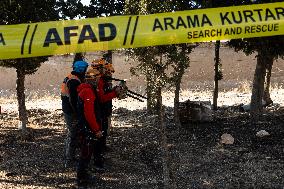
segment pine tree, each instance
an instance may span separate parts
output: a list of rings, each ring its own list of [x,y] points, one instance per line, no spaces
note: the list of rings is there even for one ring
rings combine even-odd
[[[1,16],[0,24],[3,25],[17,24],[55,20],[59,19],[59,9],[56,0],[4,0],[0,5],[0,18]],[[25,77],[27,74],[31,74],[35,73],[40,66],[42,62],[46,61],[49,57],[36,57],[34,58],[23,58],[7,60],[0,60],[0,66],[15,68],[17,74],[16,87],[18,104],[19,120],[20,121],[23,133],[26,133],[26,127],[28,120],[27,112],[25,102]]]

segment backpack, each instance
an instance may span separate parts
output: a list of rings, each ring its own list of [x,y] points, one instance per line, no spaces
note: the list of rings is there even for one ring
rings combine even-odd
[[[86,137],[86,138],[93,139],[93,140],[96,139],[95,133],[92,131],[86,119],[85,120],[84,109],[84,103],[82,99],[78,95],[77,107],[78,125],[78,133]],[[96,96],[95,100],[94,105],[95,114],[97,122],[101,127],[102,125],[102,119],[101,104],[100,104],[96,90],[93,88],[95,96]]]

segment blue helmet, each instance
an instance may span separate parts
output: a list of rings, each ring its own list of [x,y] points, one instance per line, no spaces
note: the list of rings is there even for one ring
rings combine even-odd
[[[84,61],[76,61],[73,65],[73,71],[74,71],[78,73],[82,73],[86,72],[88,65],[88,63]]]

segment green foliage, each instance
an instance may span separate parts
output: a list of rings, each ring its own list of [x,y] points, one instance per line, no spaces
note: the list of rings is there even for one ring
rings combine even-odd
[[[151,108],[155,108],[158,106],[162,88],[175,86],[176,94],[179,94],[181,78],[184,73],[185,69],[189,67],[189,59],[188,55],[195,46],[191,44],[181,44],[179,45],[168,45],[158,46],[139,48],[127,50],[127,54],[132,58],[138,62],[138,66],[131,69],[132,73],[138,75],[138,73],[142,73],[146,76],[147,84],[147,91],[148,101],[147,105],[148,111],[152,112]],[[158,1],[144,0],[140,1],[128,0],[125,6],[125,14],[149,14],[178,11],[191,9],[196,8],[195,4],[191,1],[176,0],[168,1]],[[152,102],[157,103],[152,105]]]
[[[125,10],[126,14],[150,14],[168,12],[172,12],[186,10],[190,10],[196,8],[197,8],[197,3],[196,5],[195,1],[181,0],[161,1],[163,0],[158,1],[152,0],[142,0],[138,1],[134,0],[126,0],[125,6]]]
[[[125,0],[111,0],[107,1],[103,0],[91,0],[87,11],[86,12],[86,17],[92,17],[105,16],[109,16],[122,15],[124,10],[125,2]]]
[[[255,52],[258,52],[262,50],[263,49],[265,49],[267,53],[274,57],[276,59],[280,57],[284,58],[283,57],[284,53],[284,47],[283,49],[284,43],[284,37],[283,35],[281,36],[274,36],[268,37],[254,38],[240,39],[232,40],[228,42],[228,45],[233,48],[237,51],[241,51],[242,50],[245,54],[249,55]]]
[[[131,68],[131,73],[135,75],[138,75],[138,73],[141,73],[148,76],[148,79],[157,85],[162,86],[167,82],[168,78],[164,71],[165,70],[167,69],[168,65],[166,62],[160,61],[160,59],[164,54],[163,50],[164,51],[166,47],[167,46],[159,46],[155,47],[150,47],[131,49],[127,51],[127,55],[132,58],[136,61],[138,62],[138,64],[135,68]]]
[[[193,51],[191,50],[197,46],[195,45],[185,44],[182,44],[178,45],[171,45],[166,47],[168,48],[166,53],[167,57],[167,62],[173,70],[170,74],[170,79],[169,77],[170,82],[170,86],[172,86],[176,84],[177,80],[179,80],[181,76],[182,76],[184,72],[189,66],[190,59],[188,55]]]
[[[58,4],[56,4],[60,7],[60,11],[61,13],[63,18],[66,19],[73,19],[77,17],[80,18],[85,16],[87,9],[87,7],[82,4],[81,1],[82,0],[58,0]]]
[[[12,68],[21,69],[23,70],[25,74],[31,74],[35,73],[40,66],[42,62],[46,61],[47,59],[47,57],[35,57],[31,58],[19,59],[3,60],[0,60],[0,66]]]
[[[284,58],[283,57],[284,53],[284,47],[283,49],[284,43],[284,35],[279,36],[262,37],[254,38],[250,38],[240,39],[230,40],[228,43],[229,46],[233,48],[237,51],[242,51],[246,54],[249,55],[255,52],[259,52],[264,49],[265,49],[266,52],[274,58],[276,59],[280,57]],[[235,5],[253,4],[266,3],[281,2],[284,0],[256,0],[252,1],[241,1],[235,2]]]
[[[59,19],[59,8],[56,0],[4,0],[0,5],[0,18],[1,16],[0,24],[4,25],[9,24],[14,24],[29,23],[47,21],[55,20]],[[37,70],[40,65],[40,63],[46,61],[48,57],[36,57],[34,58],[17,59],[9,60],[4,60],[0,61],[0,66],[9,67],[13,67],[17,69],[22,69],[25,74],[32,74]]]
[[[140,71],[145,74],[152,72],[151,77],[159,78],[160,83],[163,87],[167,84],[173,84],[176,79],[175,77],[179,74],[180,71],[185,69],[189,67],[189,60],[188,55],[195,46],[196,45],[183,44],[178,45],[169,45],[150,47],[136,49],[132,49],[130,55],[136,58],[140,63],[137,67],[132,70]],[[190,1],[179,0],[165,1],[156,1],[146,0],[137,2],[133,0],[128,0],[125,9],[127,14],[148,14],[179,11],[192,9],[196,7],[194,2]],[[174,68],[169,77],[166,73],[164,72],[170,68]],[[163,58],[167,61],[160,61],[159,63],[158,56]],[[135,4],[135,6],[132,5]]]
[[[58,14],[59,8],[57,5],[56,0],[2,0],[0,6],[0,16],[1,18],[0,23],[1,25],[6,24],[17,24],[24,23],[39,22],[44,21],[57,20],[58,18]]]
[[[253,3],[253,0],[232,0],[228,1],[220,0],[196,0],[195,2],[202,8],[216,7],[220,7],[233,6],[241,4],[249,4]]]

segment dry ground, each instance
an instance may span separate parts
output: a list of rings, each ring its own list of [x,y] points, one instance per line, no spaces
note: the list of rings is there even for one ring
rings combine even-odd
[[[26,81],[27,96],[37,96],[41,97],[45,95],[58,95],[58,88],[64,77],[70,72],[72,63],[72,56],[59,57],[51,57],[49,61],[43,64],[35,74],[27,76]],[[249,88],[253,77],[256,61],[255,54],[246,57],[242,52],[236,53],[231,49],[224,47],[220,49],[220,56],[222,64],[224,79],[220,83],[220,91],[236,89],[242,90]],[[201,47],[195,49],[190,55],[190,67],[185,74],[183,78],[182,87],[183,90],[187,90],[212,91],[213,89],[214,59],[214,48]],[[136,63],[132,61],[126,61],[126,59],[123,55],[116,53],[113,58],[114,66],[116,71],[114,77],[123,79],[127,79],[127,83],[130,89],[138,91],[144,92],[144,77],[130,76],[129,68]],[[16,73],[14,69],[9,69],[0,67],[0,75],[1,97],[12,95],[15,90]],[[283,76],[284,66],[284,60],[280,59],[274,62],[273,68],[272,85],[280,88],[283,84],[284,74]],[[91,62],[95,58],[101,57],[99,54],[88,54],[87,61]]]
[[[148,115],[143,108],[144,104],[140,104],[134,101],[123,101],[124,103],[115,102],[116,107],[113,116],[113,128],[108,142],[112,150],[106,154],[106,171],[100,174],[95,172],[98,180],[91,188],[150,188],[166,188],[167,183],[171,188],[188,189],[209,189],[213,188],[220,189],[238,188],[243,189],[284,189],[284,128],[284,110],[276,105],[269,108],[260,122],[252,125],[249,121],[249,115],[235,107],[221,107],[219,111],[215,113],[213,121],[205,123],[188,122],[179,127],[173,124],[172,107],[166,107],[165,117],[166,139],[157,120],[156,116]],[[0,68],[0,85],[2,89],[0,96],[0,104],[4,110],[0,116],[0,188],[39,188],[43,189],[56,188],[75,188],[75,173],[73,168],[64,169],[63,147],[65,131],[63,120],[58,101],[58,86],[64,76],[70,69],[71,58],[54,57],[47,63],[43,64],[37,73],[27,78],[27,96],[29,100],[44,97],[42,102],[46,109],[34,109],[38,104],[32,104],[29,108],[29,137],[25,139],[21,138],[17,129],[17,117],[15,106],[9,106],[14,100],[13,96],[15,81],[15,70]],[[255,65],[254,55],[247,57],[242,54],[238,54],[227,48],[221,48],[221,55],[224,72],[224,79],[220,84],[221,90],[230,91],[244,100],[250,97],[238,92],[249,93],[249,88]],[[205,94],[201,91],[212,91],[213,65],[213,49],[207,48],[197,48],[191,58],[191,67],[186,74],[183,83],[183,90],[190,90],[186,94],[188,98],[200,98]],[[116,73],[115,77],[126,79],[130,89],[143,93],[144,86],[143,79],[130,76],[129,71],[130,63],[124,63],[124,57],[117,54],[114,58]],[[283,97],[281,92],[282,80],[283,60],[279,61],[274,64],[272,83],[274,87],[274,100],[281,104]],[[220,138],[223,133],[230,133],[235,139],[235,143],[231,145],[220,144]],[[269,132],[270,136],[263,138],[255,137],[256,132],[263,129]],[[230,101],[238,101],[229,97],[229,101],[218,99],[224,105]],[[87,58],[90,60],[98,55],[91,55]],[[173,96],[165,94],[170,101]],[[53,107],[48,106],[47,102],[51,103]],[[53,105],[52,101],[57,101]]]
[[[188,123],[181,128],[178,133],[174,132],[169,132],[169,143],[173,143],[174,147],[170,149],[172,159],[171,163],[174,168],[171,169],[176,178],[177,188],[194,188],[198,189],[202,188],[229,189],[281,189],[284,185],[284,149],[283,110],[268,112],[258,124],[249,124],[249,114],[229,111],[233,114],[227,115],[220,111],[213,122],[200,124],[196,123]],[[228,145],[220,144],[220,136],[225,133],[229,133],[234,137],[235,141],[233,145]],[[270,136],[262,138],[256,137],[256,133],[263,129],[269,132]]]
[[[252,188],[259,189],[283,189],[284,183],[284,170],[283,129],[284,113],[283,109],[268,111],[258,124],[251,125],[248,118],[249,114],[239,112],[235,109],[223,109],[217,112],[213,121],[206,123],[198,123],[190,122],[179,127],[172,124],[172,108],[166,108],[165,124],[167,136],[166,145],[163,145],[161,127],[157,123],[155,116],[147,115],[144,110],[138,110],[130,111],[119,107],[113,114],[113,128],[108,143],[112,150],[106,154],[106,171],[102,173],[93,172],[97,177],[97,182],[90,186],[90,188],[125,188],[130,189],[137,188],[166,188],[169,184],[170,188],[189,189],[193,188],[200,189],[227,189],[231,188],[248,189]],[[64,128],[61,114],[57,112],[50,112],[42,110],[31,110],[30,115],[31,119],[30,134],[27,140],[22,139],[15,127],[16,114],[1,114],[0,147],[0,181],[0,188],[75,188],[75,173],[73,168],[66,169],[63,165],[64,160],[63,156]],[[223,133],[230,133],[235,139],[235,143],[231,145],[220,144],[220,138]],[[263,129],[269,132],[270,136],[263,138],[256,137],[256,132]]]
[[[62,120],[61,113],[41,110],[31,110],[30,115],[32,124],[30,128],[30,136],[26,139],[21,139],[18,132],[15,128],[15,114],[1,114],[0,147],[0,171],[0,188],[75,188],[75,168],[64,168],[63,146],[64,140],[64,126]],[[137,120],[143,111],[130,113],[126,110],[118,110],[114,112],[114,128],[109,141],[112,150],[106,154],[106,172],[99,174],[94,172],[99,180],[91,188],[159,188],[162,184],[161,168],[158,161],[152,164],[149,170],[148,164],[143,162],[147,160],[147,156],[157,156],[159,159],[159,153],[148,152],[147,145],[153,146],[153,141],[158,141],[159,134],[154,127],[154,123],[150,116],[147,122],[147,128]],[[151,133],[148,135],[145,139],[145,133]],[[157,143],[154,147],[159,147]],[[128,119],[130,115],[132,119]]]

